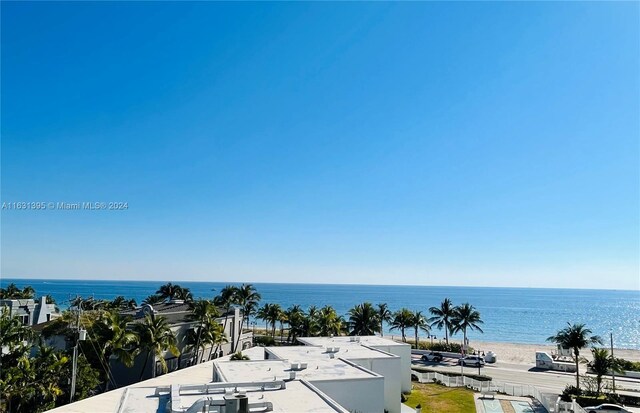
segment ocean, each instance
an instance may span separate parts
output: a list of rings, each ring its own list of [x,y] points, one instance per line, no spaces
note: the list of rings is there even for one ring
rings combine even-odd
[[[429,307],[438,305],[445,298],[450,298],[454,304],[469,302],[481,313],[483,334],[474,331],[469,333],[470,340],[539,344],[544,344],[547,338],[568,323],[585,323],[593,332],[605,338],[608,345],[609,333],[613,333],[615,348],[640,349],[640,291],[561,289],[421,286],[297,284],[253,283],[265,302],[279,303],[283,308],[299,303],[305,309],[312,305],[320,306],[331,305],[342,315],[355,305],[367,301],[375,304],[385,302],[394,311],[403,307],[428,313]],[[14,282],[20,287],[30,284],[39,295],[51,294],[62,308],[68,306],[69,299],[77,294],[86,297],[92,296],[97,299],[109,299],[120,295],[140,301],[157,290],[163,281],[51,280],[2,278],[0,282],[1,287]],[[228,283],[218,282],[185,282],[177,283],[190,289],[195,297],[213,298]],[[443,332],[436,329],[430,333],[437,336],[436,340],[444,337]],[[399,331],[390,331],[384,334],[399,335]],[[264,324],[258,320],[259,327]]]

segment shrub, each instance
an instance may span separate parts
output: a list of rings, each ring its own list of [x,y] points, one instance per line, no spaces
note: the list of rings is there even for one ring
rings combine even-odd
[[[640,371],[640,362],[634,362],[629,360],[618,358],[616,360],[621,368],[624,370],[629,371]]]
[[[457,343],[449,343],[449,344],[441,342],[437,342],[432,344],[428,342],[420,342],[419,348],[423,350],[438,351],[457,353],[461,353],[461,345]],[[466,353],[473,353],[474,349],[470,347]]]
[[[275,340],[273,337],[267,336],[255,336],[254,338],[254,342],[256,345],[273,346],[275,345]]]
[[[563,391],[561,395],[561,400],[566,402],[570,402],[571,400],[571,396],[580,396],[582,393],[581,389],[580,389],[575,386],[571,385],[567,385]]]

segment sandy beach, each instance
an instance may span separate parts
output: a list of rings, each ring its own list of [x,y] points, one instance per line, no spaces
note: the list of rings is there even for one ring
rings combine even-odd
[[[546,345],[526,344],[476,341],[471,341],[470,346],[477,350],[486,352],[491,351],[497,354],[498,361],[517,364],[525,364],[530,365],[535,364],[535,351],[547,351],[549,354],[557,348],[553,345]],[[633,361],[640,361],[640,350],[614,349],[614,355],[619,358],[622,358]],[[581,351],[581,355],[590,360],[591,350],[586,348]]]

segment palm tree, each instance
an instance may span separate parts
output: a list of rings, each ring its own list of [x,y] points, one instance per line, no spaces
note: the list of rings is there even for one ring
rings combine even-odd
[[[455,307],[453,317],[451,321],[452,325],[452,332],[456,333],[462,330],[463,334],[463,352],[467,343],[467,330],[476,330],[483,334],[483,331],[479,325],[484,323],[481,319],[480,314],[474,307],[468,303]]]
[[[33,384],[35,387],[36,404],[53,408],[55,404],[56,399],[63,394],[62,383],[61,379],[68,368],[69,358],[60,351],[56,351],[53,347],[39,346],[37,354],[33,361],[34,372],[37,379]]]
[[[379,330],[382,338],[384,335],[384,323],[390,323],[392,319],[393,315],[389,309],[387,303],[379,303],[377,306],[378,315],[378,319],[380,324]]]
[[[92,335],[98,342],[98,347],[101,351],[104,363],[107,367],[107,374],[109,379],[110,374],[109,369],[109,360],[112,355],[127,367],[132,367],[137,353],[135,347],[139,341],[139,337],[134,332],[127,329],[127,325],[130,321],[130,317],[122,317],[118,312],[103,312],[92,326]]]
[[[0,288],[0,299],[30,299],[34,298],[35,294],[35,290],[30,286],[25,286],[22,290],[17,287],[15,283],[9,283],[6,288]]]
[[[319,334],[322,336],[327,336],[336,335],[340,334],[342,327],[342,319],[338,315],[336,311],[333,307],[327,305],[321,309],[318,313],[317,319],[319,330]]]
[[[402,341],[406,343],[406,329],[412,325],[413,314],[409,309],[403,308],[395,313],[391,322],[391,330],[396,330],[396,329],[401,331]]]
[[[145,351],[146,355],[139,380],[142,380],[147,364],[149,358],[152,357],[152,378],[156,376],[155,360],[159,359],[163,372],[167,373],[167,365],[163,354],[169,350],[174,356],[178,356],[180,352],[177,347],[177,341],[175,335],[169,326],[165,317],[146,314],[143,322],[134,325],[134,327],[139,337],[139,344],[140,350]]]
[[[223,327],[226,333],[229,314],[233,306],[237,301],[237,296],[238,288],[232,285],[228,285],[221,289],[219,294],[214,298],[214,303],[215,305],[224,309],[225,318]],[[234,342],[233,344],[234,337],[231,337],[232,341],[232,349],[234,346]],[[218,350],[216,348],[216,353]]]
[[[267,303],[264,304],[264,305],[257,310],[255,316],[256,318],[264,321],[265,323],[265,334],[267,333],[269,324],[269,312],[271,304]]]
[[[596,398],[600,395],[602,384],[602,377],[610,372],[621,373],[624,371],[620,366],[616,359],[608,353],[610,352],[603,348],[595,348],[591,348],[593,359],[589,365],[591,369],[596,375],[597,390],[596,391]]]
[[[349,319],[347,324],[350,330],[349,335],[373,335],[378,331],[380,331],[380,325],[378,317],[378,313],[371,303],[365,302],[355,306],[348,311]]]
[[[195,321],[199,324],[196,329],[197,333],[195,340],[195,346],[194,363],[198,363],[198,359],[200,346],[200,340],[204,327],[213,319],[219,315],[217,308],[210,300],[201,299],[194,302],[190,303],[191,313],[187,317],[188,320]]]
[[[275,303],[276,304],[270,304],[268,308],[267,317],[268,322],[272,325],[272,337],[275,338],[276,323],[281,319],[281,315],[283,311],[279,304]]]
[[[248,324],[250,315],[254,314],[261,297],[252,284],[242,284],[236,291],[235,298],[236,296],[236,302],[241,308],[243,313],[239,329],[241,335],[245,319],[246,318]],[[239,339],[233,350],[235,352],[239,343]]]
[[[192,295],[189,289],[185,287],[181,287],[180,285],[169,282],[161,286],[156,292],[162,298],[166,300],[172,301],[176,299],[180,299],[186,301],[192,300]]]
[[[236,352],[230,357],[230,361],[239,361],[250,360],[250,358],[242,353],[243,352]]]
[[[204,346],[210,346],[210,350],[208,360],[211,360],[214,347],[215,345],[216,353],[217,358],[218,350],[221,345],[228,342],[223,326],[214,319],[210,319],[206,325],[204,326],[201,338],[201,341]]]
[[[444,328],[445,334],[445,340],[447,345],[449,344],[448,337],[449,339],[449,334],[452,330],[452,326],[451,321],[454,316],[454,310],[455,308],[449,298],[446,298],[441,302],[440,307],[430,307],[429,312],[434,316],[426,320],[431,324],[432,328],[434,326],[441,330]]]
[[[289,325],[289,330],[287,340],[287,342],[296,342],[297,338],[304,333],[304,322],[305,314],[300,305],[293,305],[286,310],[285,313],[286,318]]]
[[[414,329],[415,344],[415,348],[418,349],[419,347],[419,342],[418,331],[421,330],[425,332],[425,333],[429,333],[429,326],[426,319],[421,311],[415,311],[412,315],[411,325]]]
[[[576,367],[576,388],[579,388],[579,373],[580,349],[587,347],[590,344],[602,344],[602,341],[600,337],[596,335],[591,335],[592,331],[583,324],[580,323],[576,324],[567,323],[568,326],[560,330],[554,335],[547,338],[547,341],[554,342],[561,345],[561,347],[573,349],[574,359]]]
[[[152,294],[145,298],[142,302],[142,304],[147,304],[152,306],[157,305],[163,303],[165,299],[160,295],[158,294]]]
[[[7,307],[0,308],[0,343],[8,348],[10,354],[17,348],[24,346],[24,343],[29,341],[34,338],[33,330],[29,327],[23,324],[18,317],[11,315]]]

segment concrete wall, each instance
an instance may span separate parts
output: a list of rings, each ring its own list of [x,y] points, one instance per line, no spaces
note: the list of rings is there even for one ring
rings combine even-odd
[[[369,379],[361,379],[315,380],[306,379],[308,381],[342,406],[351,412],[366,413],[383,413],[385,409],[384,390],[384,381],[382,377],[372,377]],[[398,402],[400,397],[398,394]]]
[[[401,359],[396,357],[390,358],[368,359],[349,359],[349,361],[376,373],[384,377],[384,408],[391,413],[400,413],[401,409]]]
[[[411,382],[411,347],[408,345],[372,345],[368,347],[387,352],[397,356],[401,358],[400,366],[401,374],[400,378],[401,382],[401,388],[402,392],[410,392],[412,387]]]

